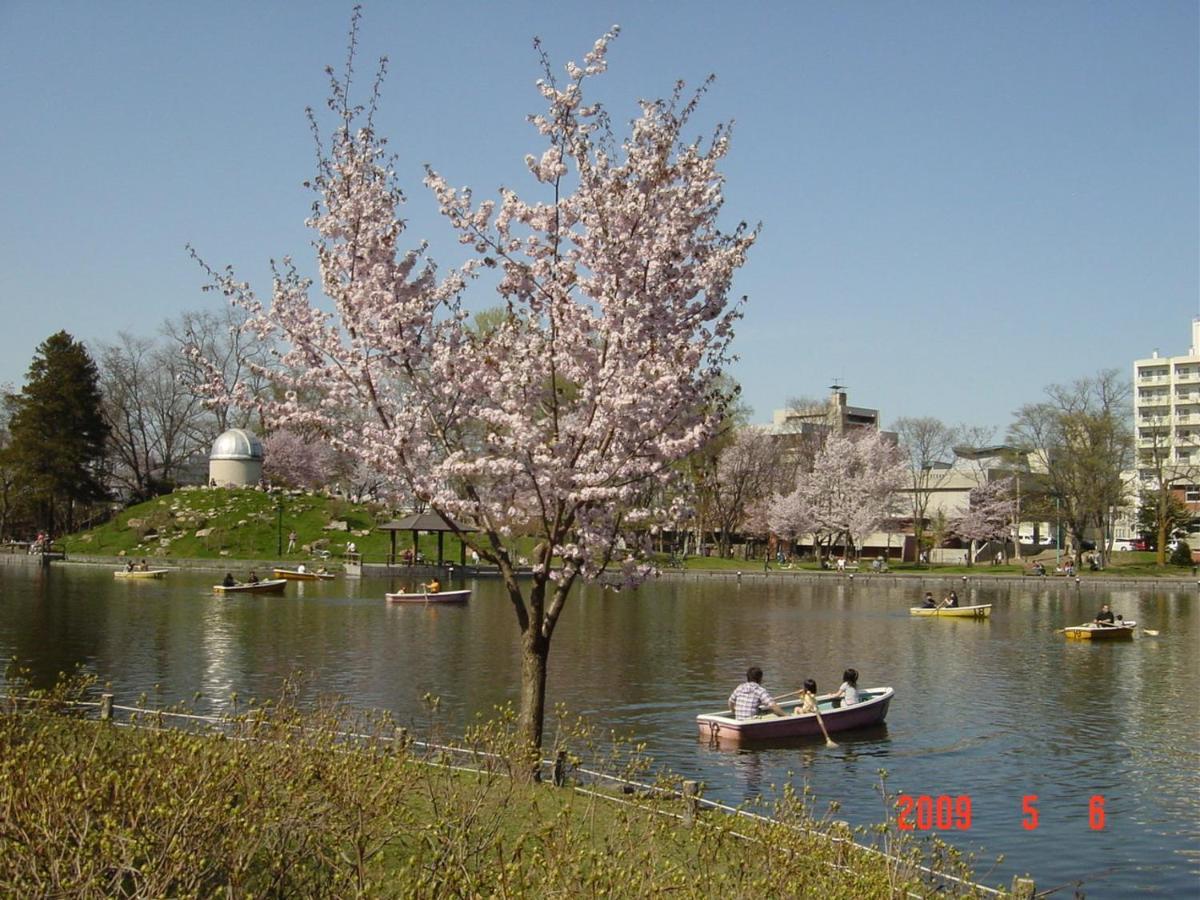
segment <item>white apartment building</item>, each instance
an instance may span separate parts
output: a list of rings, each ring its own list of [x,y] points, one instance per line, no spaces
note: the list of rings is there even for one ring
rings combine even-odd
[[[1144,485],[1157,482],[1156,459],[1162,462],[1165,476],[1176,484],[1190,506],[1200,506],[1200,418],[1200,316],[1192,321],[1192,340],[1187,355],[1161,358],[1156,350],[1150,358],[1135,361],[1133,374],[1136,463],[1139,479]]]
[[[1186,356],[1158,356],[1158,349],[1147,359],[1135,360],[1133,366],[1134,406],[1134,433],[1138,455],[1138,472],[1142,480],[1153,479],[1156,456],[1165,463],[1172,476],[1186,476],[1200,471],[1200,317],[1192,319],[1192,344]]]

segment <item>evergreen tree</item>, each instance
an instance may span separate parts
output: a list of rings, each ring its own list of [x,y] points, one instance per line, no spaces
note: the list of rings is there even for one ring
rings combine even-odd
[[[63,330],[44,341],[38,348],[20,393],[12,398],[12,415],[9,423],[10,443],[5,454],[33,507],[37,524],[52,534],[73,530],[75,503],[103,499],[107,494],[99,477],[109,431],[103,416],[98,369],[84,346]]]

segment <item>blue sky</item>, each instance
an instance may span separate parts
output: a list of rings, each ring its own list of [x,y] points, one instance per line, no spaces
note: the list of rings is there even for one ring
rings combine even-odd
[[[824,395],[834,378],[848,386],[851,403],[879,407],[886,423],[904,414],[1004,428],[1018,405],[1038,399],[1043,388],[1160,352],[1185,353],[1200,304],[1200,78],[1197,2],[1063,2],[760,3],[366,3],[359,69],[362,84],[381,53],[392,60],[379,125],[392,141],[408,191],[409,239],[430,238],[434,257],[450,265],[458,252],[419,181],[425,161],[482,197],[501,185],[530,186],[521,159],[542,149],[524,116],[540,109],[532,37],[538,34],[557,63],[579,58],[610,24],[622,25],[599,96],[619,122],[633,116],[635,98],[666,95],[675,80],[718,76],[697,122],[737,121],[726,168],[728,220],[763,221],[764,231],[735,287],[750,298],[734,347],[742,358],[734,371],[759,422],[794,395]],[[0,218],[0,382],[20,385],[37,344],[61,327],[87,342],[111,340],[121,330],[150,337],[164,319],[218,304],[183,247],[190,242],[214,266],[230,264],[265,293],[269,259],[291,254],[311,269],[305,179],[313,174],[313,147],[303,109],[326,98],[325,64],[341,66],[351,3],[0,2],[0,164],[4,213]],[[485,287],[475,305],[493,302]]]

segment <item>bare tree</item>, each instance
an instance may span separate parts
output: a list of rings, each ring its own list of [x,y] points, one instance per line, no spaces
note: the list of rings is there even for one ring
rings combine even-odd
[[[205,414],[200,398],[190,391],[182,378],[183,357],[168,347],[121,332],[116,343],[98,345],[98,356],[104,415],[109,425],[110,478],[133,500],[144,500],[178,477],[180,466],[203,446],[201,423]]]
[[[718,533],[719,550],[722,556],[728,555],[732,534],[744,526],[749,506],[768,497],[777,486],[777,462],[779,458],[779,446],[773,435],[758,429],[744,428],[738,431],[732,442],[722,452],[715,470],[715,480],[711,493],[711,507],[714,524]]]
[[[1192,463],[1181,464],[1178,454],[1172,459],[1172,446],[1182,440],[1182,435],[1171,435],[1173,425],[1171,417],[1144,412],[1136,424],[1137,434],[1136,462],[1142,489],[1140,500],[1139,517],[1156,535],[1156,564],[1166,566],[1166,548],[1170,532],[1179,524],[1181,504],[1175,494],[1177,486],[1195,483],[1200,472]],[[1195,446],[1196,438],[1189,439],[1189,446]]]
[[[1126,486],[1120,475],[1132,462],[1132,437],[1129,426],[1130,383],[1116,370],[1105,370],[1092,377],[1080,379],[1069,385],[1050,385],[1046,390],[1047,400],[1019,408],[1009,432],[1011,441],[1028,449],[1046,472],[1037,488],[1048,508],[1053,503],[1055,514],[1069,532],[1075,563],[1080,565],[1082,545],[1089,527],[1107,535],[1117,510],[1126,501]]]
[[[260,337],[244,327],[250,315],[239,306],[227,305],[218,313],[206,311],[184,312],[178,320],[164,322],[162,332],[175,346],[182,383],[193,395],[202,396],[200,388],[207,380],[210,370],[196,360],[192,348],[198,350],[201,357],[219,371],[226,382],[242,384],[251,396],[266,397],[271,389],[268,371],[275,368],[276,358],[272,341],[267,336]],[[210,438],[230,428],[262,428],[254,409],[235,406],[226,398],[209,398],[205,403],[214,421],[209,428]]]
[[[897,420],[892,427],[898,434],[900,452],[906,457],[908,473],[907,491],[909,495],[915,543],[918,549],[927,543],[925,533],[929,523],[929,510],[934,495],[950,477],[953,450],[960,433],[933,417],[905,417]]]

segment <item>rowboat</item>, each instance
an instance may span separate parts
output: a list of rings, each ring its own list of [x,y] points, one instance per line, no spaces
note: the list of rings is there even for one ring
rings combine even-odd
[[[986,618],[990,616],[992,604],[982,604],[978,605],[953,607],[929,608],[922,607],[910,608],[910,615],[915,616],[929,616],[942,617],[946,616],[976,618]]]
[[[1090,623],[1064,628],[1063,632],[1068,639],[1081,640],[1131,640],[1137,623],[1133,621],[1124,620],[1121,622],[1113,625]]]
[[[126,570],[128,569],[120,569],[113,572],[115,578],[136,579],[149,579],[162,578],[170,570],[166,569]]]
[[[411,593],[387,593],[386,598],[389,603],[464,603],[470,598],[471,589],[440,591],[432,593],[423,592]]]
[[[335,575],[330,573],[312,572],[278,568],[273,568],[273,577],[277,579],[304,581],[331,580],[335,578]]]
[[[770,740],[810,736],[823,737],[816,713],[792,714],[781,717],[769,712],[747,719],[737,719],[727,709],[721,712],[701,714],[696,719],[700,736],[717,742],[739,744],[760,740]],[[834,694],[818,695],[818,708],[827,731],[833,733],[878,725],[884,721],[894,693],[893,687],[877,687],[859,690],[860,703],[834,708]],[[792,713],[801,701],[797,700],[779,704],[785,710]]]
[[[287,579],[272,579],[249,583],[240,583],[230,586],[219,584],[213,586],[214,592],[222,594],[244,592],[260,592],[281,593],[287,585]]]

